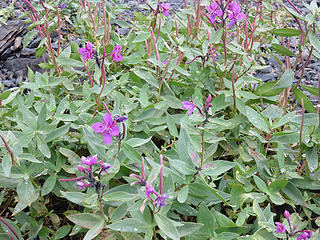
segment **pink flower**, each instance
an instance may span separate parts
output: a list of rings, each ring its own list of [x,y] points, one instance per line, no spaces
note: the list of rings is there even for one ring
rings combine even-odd
[[[81,55],[83,59],[83,60],[87,61],[90,57],[91,60],[93,58],[94,50],[92,49],[92,45],[89,43],[87,43],[84,48],[79,48],[78,51]]]
[[[187,115],[189,116],[193,113],[195,105],[192,103],[188,101],[183,101],[182,104],[182,108],[188,110],[188,114]]]
[[[146,196],[148,200],[150,198],[150,194],[157,194],[152,185],[147,181],[146,184]]]
[[[88,186],[89,185],[82,181],[78,181],[76,182],[75,182],[79,189],[80,190],[81,190]]]
[[[164,206],[165,206],[165,201],[167,198],[167,194],[165,193],[161,194],[163,195],[158,196],[156,200],[155,200],[157,204],[157,207],[160,208]]]
[[[101,163],[101,168],[105,173],[109,173],[107,170],[111,168],[110,164],[104,163],[102,165]]]
[[[313,232],[309,230],[305,230],[302,232],[303,233],[299,235],[297,239],[298,240],[306,240],[311,238],[313,233],[311,233]]]
[[[286,232],[286,228],[285,227],[282,223],[278,222],[275,222],[276,228],[274,232],[277,233],[282,233]]]
[[[122,46],[120,45],[116,45],[113,50],[112,53],[112,57],[114,61],[118,62],[122,60],[123,60],[123,58],[119,52],[121,52],[122,48]]]
[[[159,11],[165,15],[163,16],[169,16],[170,4],[171,3],[160,3],[159,6]]]
[[[82,163],[87,165],[90,166],[94,165],[100,162],[97,161],[97,155],[92,156],[94,157],[83,157],[85,156],[81,157],[81,159]],[[80,170],[79,167],[78,170]]]
[[[241,21],[241,20],[245,19],[246,16],[245,15],[242,11],[241,13],[241,9],[240,6],[236,3],[234,2],[228,5],[228,7],[229,12],[228,13],[228,17],[230,21],[228,25],[229,26],[230,26],[234,25],[237,21]]]
[[[162,61],[162,62],[165,66],[161,68],[165,69],[167,64],[168,64],[168,63],[167,59],[166,61]]]
[[[120,133],[120,131],[116,123],[112,118],[110,114],[106,113],[103,118],[104,123],[102,123],[98,122],[93,124],[92,127],[94,131],[101,135],[104,135],[104,141],[106,145],[109,145],[112,141],[112,136],[115,137],[119,135]]]
[[[210,21],[213,25],[216,21],[216,17],[221,17],[223,13],[221,9],[220,10],[220,6],[215,2],[212,2],[210,5],[206,6],[207,9],[210,15]]]

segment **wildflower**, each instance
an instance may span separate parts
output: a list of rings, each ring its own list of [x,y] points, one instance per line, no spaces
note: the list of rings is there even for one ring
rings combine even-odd
[[[129,118],[122,116],[118,115],[116,116],[112,119],[118,123],[124,122],[124,121],[128,119]]]
[[[78,51],[81,55],[83,59],[83,60],[87,61],[89,58],[92,59],[94,54],[94,50],[92,49],[92,45],[89,43],[87,43],[84,48],[79,48]]]
[[[112,141],[112,136],[115,137],[119,135],[120,133],[120,131],[116,123],[112,118],[110,114],[106,113],[103,118],[104,123],[102,123],[98,122],[93,124],[92,127],[94,131],[101,135],[104,135],[104,141],[106,145],[109,145]]]
[[[80,172],[85,173],[85,168],[81,166],[78,166],[77,168]]]
[[[168,15],[169,17],[170,3],[160,3],[159,6],[159,10],[162,14],[163,12],[163,15],[167,17]]]
[[[165,206],[165,201],[167,198],[167,194],[165,193],[161,194],[163,195],[158,196],[156,200],[155,200],[157,204],[157,207],[160,208],[164,206]]]
[[[212,105],[210,102],[211,102],[212,98],[211,94],[210,93],[207,99],[206,99],[204,107],[205,111],[206,113]]]
[[[140,176],[136,174],[130,174],[130,177],[135,177],[139,179],[139,180],[134,182],[129,185],[132,186],[136,184],[140,184],[140,185],[144,186],[146,185],[145,174],[144,163],[144,159],[142,156],[142,162],[141,166],[142,164],[141,168],[142,168],[141,172],[141,176]]]
[[[305,230],[302,232],[303,233],[299,235],[297,239],[298,240],[306,240],[311,238],[313,233],[311,233],[313,232],[309,230]]]
[[[112,53],[112,57],[114,61],[118,62],[122,60],[123,58],[119,52],[121,52],[122,48],[122,46],[120,45],[116,45],[113,50]]]
[[[98,163],[97,160],[97,155],[92,156],[94,157],[83,157],[85,156],[81,157],[81,159],[82,163],[87,165],[90,166],[94,165]]]
[[[62,3],[58,6],[61,10],[67,7],[67,4],[64,2]]]
[[[228,17],[230,21],[228,25],[230,26],[234,25],[237,21],[240,21],[246,18],[245,14],[241,11],[240,5],[235,2],[228,4],[228,11],[229,9],[228,16]]]
[[[195,105],[191,102],[187,101],[183,101],[182,104],[182,108],[188,110],[188,114],[187,115],[189,116],[193,113]]]
[[[275,222],[276,228],[274,232],[277,233],[282,233],[286,232],[286,228],[285,227],[282,223],[278,222]]]
[[[146,184],[146,196],[148,200],[150,198],[150,194],[157,194],[152,185],[147,181]]]
[[[82,181],[78,181],[76,182],[75,182],[79,189],[80,190],[81,190],[88,186],[89,185]]]
[[[108,164],[106,163],[102,163],[104,164],[101,164],[101,169],[106,173],[108,173],[108,171],[106,171],[112,167]]]
[[[210,21],[213,25],[216,21],[216,17],[221,17],[223,13],[221,9],[220,10],[220,6],[215,2],[212,2],[210,5],[206,6],[207,9],[210,15]]]

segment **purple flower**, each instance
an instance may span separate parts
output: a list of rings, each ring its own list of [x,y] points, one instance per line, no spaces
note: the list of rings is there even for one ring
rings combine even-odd
[[[106,163],[102,163],[104,164],[101,164],[101,169],[106,173],[108,173],[108,171],[106,171],[112,167],[108,164]]]
[[[213,25],[216,21],[216,17],[221,17],[223,13],[219,6],[216,2],[212,2],[210,5],[206,6],[207,9],[210,15],[210,21]]]
[[[85,182],[81,181],[76,181],[78,182],[75,182],[79,189],[80,190],[81,190],[88,186]]]
[[[163,16],[169,16],[170,4],[171,3],[160,3],[159,6],[159,11],[165,15]]]
[[[92,156],[94,157],[83,157],[85,156],[81,157],[81,159],[82,163],[87,165],[90,166],[94,165],[100,162],[97,161],[97,155]],[[78,169],[79,171],[79,168]]]
[[[311,233],[313,232],[309,230],[305,230],[302,232],[303,233],[299,235],[297,239],[298,240],[306,240],[311,238],[313,233]]]
[[[128,118],[123,116],[117,115],[115,116],[114,116],[113,120],[117,122],[118,123],[124,122],[124,121],[128,119]]]
[[[122,46],[120,45],[116,45],[113,50],[112,53],[112,57],[114,61],[118,62],[122,60],[123,58],[119,52],[121,52],[122,48]]]
[[[85,168],[81,166],[78,166],[77,168],[80,172],[85,173]]]
[[[234,2],[228,5],[228,7],[229,12],[228,13],[228,17],[230,21],[228,25],[230,26],[234,25],[237,21],[241,21],[241,20],[245,19],[246,16],[245,15],[241,10],[240,6],[235,2]]]
[[[286,228],[285,227],[282,223],[278,222],[275,222],[276,228],[274,232],[277,233],[282,233],[286,232]]]
[[[120,133],[120,131],[115,121],[114,122],[110,114],[106,113],[103,118],[104,123],[102,123],[98,122],[93,124],[92,127],[94,131],[101,135],[104,135],[104,141],[106,145],[109,145],[112,141],[112,136],[115,137],[119,135]]]
[[[146,196],[148,200],[150,198],[150,194],[156,194],[156,192],[151,184],[147,181],[146,184]]]
[[[188,110],[188,114],[187,115],[189,116],[193,113],[195,105],[191,102],[187,101],[183,101],[182,104],[182,108]]]
[[[63,9],[67,7],[67,5],[64,1],[63,3],[61,3],[58,7],[61,9]]]
[[[161,194],[163,195],[158,196],[156,200],[155,200],[157,204],[157,207],[160,208],[164,206],[165,206],[165,201],[167,198],[167,194],[165,193]]]
[[[212,105],[210,102],[211,102],[212,98],[211,94],[209,94],[209,95],[205,102],[205,106],[204,106],[206,113]]]
[[[165,69],[167,64],[168,64],[168,63],[167,59],[166,61],[162,61],[162,63],[166,66],[161,67],[164,69]]]
[[[84,48],[79,48],[78,51],[81,55],[83,59],[83,60],[87,61],[90,57],[91,60],[93,58],[94,50],[92,49],[92,45],[89,43],[87,43]]]

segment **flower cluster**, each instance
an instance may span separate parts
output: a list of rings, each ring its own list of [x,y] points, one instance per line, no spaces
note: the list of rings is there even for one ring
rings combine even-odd
[[[136,174],[130,174],[130,177],[136,177],[138,180],[129,184],[132,186],[136,184],[140,184],[141,186],[145,186],[145,190],[146,198],[143,203],[140,209],[142,213],[143,212],[145,207],[145,204],[147,200],[151,200],[153,205],[157,204],[158,211],[160,211],[161,207],[165,206],[165,201],[167,198],[167,194],[163,192],[163,159],[161,154],[160,157],[160,166],[161,164],[160,173],[160,194],[156,192],[152,185],[145,178],[144,162],[144,158],[142,158],[142,169],[141,176],[140,176]],[[155,195],[156,199],[152,201],[151,196],[151,195]]]
[[[84,48],[79,48],[78,51],[81,55],[84,61],[87,61],[88,59],[92,59],[94,54],[94,51],[91,44],[90,43],[86,43]]]
[[[195,107],[196,108],[197,108],[200,114],[202,114],[202,111],[199,106],[195,105],[193,102],[192,98],[190,98],[190,101],[183,101],[182,104],[182,108],[188,110],[188,111],[187,115],[190,116],[193,112]],[[207,117],[209,109],[213,106],[212,105],[211,103],[212,97],[210,93],[206,100],[204,105],[203,106],[203,111]]]
[[[209,19],[211,23],[211,24],[215,24],[217,22],[221,22],[224,18],[226,15],[229,20],[229,24],[227,25],[231,26],[235,24],[236,22],[241,21],[246,18],[245,13],[241,12],[241,8],[238,3],[229,0],[225,1],[215,0],[215,1],[210,4],[210,5],[206,6],[207,10],[209,13]],[[225,7],[224,3],[225,4],[227,5]]]
[[[170,7],[170,3],[159,3],[159,12],[163,13],[164,16],[169,16],[169,12],[171,5]]]
[[[115,137],[119,135],[120,133],[120,131],[116,123],[117,121],[112,119],[112,118],[111,114],[107,113],[106,113],[103,118],[103,123],[99,122],[93,124],[92,127],[94,131],[101,135],[104,135],[104,141],[106,145],[109,145],[112,141],[112,136]]]
[[[285,209],[284,215],[287,220],[288,221],[290,230],[287,230],[285,226],[280,222],[275,222],[276,227],[274,232],[277,233],[286,233],[287,236],[293,237],[298,234],[297,240],[307,240],[311,238],[313,234],[314,233],[310,230],[306,230],[294,231],[295,227],[293,226],[291,222],[291,218],[290,213],[286,210]]]
[[[82,164],[77,167],[78,171],[84,174],[84,176],[68,179],[61,179],[58,181],[75,181],[75,183],[78,187],[80,191],[87,187],[95,187],[98,194],[100,193],[101,185],[100,180],[102,172],[108,173],[108,171],[107,171],[111,166],[108,164],[101,161],[98,161],[97,156],[98,155],[93,155],[95,156],[81,157],[81,163]],[[98,179],[95,178],[92,167],[95,165],[98,165],[99,163],[100,169],[100,170],[97,177]]]
[[[121,45],[118,45],[114,46],[114,48],[111,55],[112,55],[113,60],[117,62],[122,61],[123,59],[123,58],[120,53],[122,49],[122,46]]]

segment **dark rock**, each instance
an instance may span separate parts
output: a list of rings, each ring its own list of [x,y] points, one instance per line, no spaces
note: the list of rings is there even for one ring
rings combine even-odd
[[[25,58],[14,58],[16,59],[12,59],[5,61],[4,66],[10,71],[16,74],[20,71],[23,71],[23,75],[26,76],[28,71],[27,68],[28,65],[33,71],[37,71],[42,73],[46,71],[38,66],[38,64],[42,62],[42,59],[40,58],[35,59]]]
[[[0,59],[5,59],[16,49],[11,49],[10,47],[15,45],[15,42],[18,37],[20,37],[20,42],[21,40],[21,36],[22,36],[26,33],[27,29],[26,30],[25,26],[21,20],[8,20],[6,24],[7,25],[4,25],[0,26]],[[19,40],[17,40],[18,44]],[[20,44],[21,46],[21,41]]]

